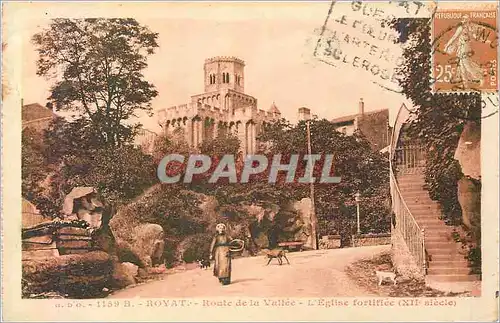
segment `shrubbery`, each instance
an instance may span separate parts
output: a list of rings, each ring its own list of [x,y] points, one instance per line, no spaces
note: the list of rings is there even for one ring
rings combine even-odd
[[[404,76],[400,83],[405,96],[413,102],[418,109],[414,113],[414,121],[410,124],[409,133],[411,137],[420,139],[424,143],[427,153],[426,159],[425,180],[431,198],[440,204],[443,214],[443,219],[448,225],[457,226],[462,223],[462,211],[458,198],[458,187],[457,182],[464,176],[458,162],[454,158],[459,139],[465,124],[471,121],[480,127],[481,119],[481,96],[479,92],[435,93],[431,91],[434,81],[429,76],[429,71],[433,69],[431,56],[434,49],[429,41],[431,37],[431,25],[428,18],[415,19],[398,19],[393,22],[393,27],[400,32],[401,41],[407,41],[412,46],[406,46],[403,53],[405,59]],[[473,244],[477,246],[470,250],[469,258],[473,267],[481,259],[480,252],[480,234],[475,234]],[[479,179],[476,184],[480,186]],[[458,83],[455,87],[461,87]]]
[[[199,259],[208,259],[210,253],[209,251],[209,247],[213,237],[213,234],[207,233],[203,233],[199,234],[196,234],[186,239],[188,239],[185,250],[183,251],[182,258],[183,261],[188,263],[197,261]]]

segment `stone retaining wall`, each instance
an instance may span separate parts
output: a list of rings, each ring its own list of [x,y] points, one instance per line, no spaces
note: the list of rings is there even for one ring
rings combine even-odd
[[[327,236],[323,236],[319,241],[319,249],[333,249],[340,248],[340,236],[338,235],[331,235]]]
[[[391,258],[393,266],[396,270],[398,274],[405,278],[415,279],[419,280],[424,278],[416,263],[411,254],[405,242],[401,233],[397,230],[393,229],[392,231],[391,244],[392,242],[391,251]]]
[[[372,234],[352,235],[352,247],[367,246],[384,245],[391,244],[391,235],[388,233],[384,234]],[[340,235],[330,235],[328,236],[323,236],[319,241],[319,249],[333,249],[340,248]]]
[[[353,246],[356,247],[363,246],[367,246],[384,245],[391,244],[391,234],[386,233],[388,234],[369,234],[353,235],[352,240]]]

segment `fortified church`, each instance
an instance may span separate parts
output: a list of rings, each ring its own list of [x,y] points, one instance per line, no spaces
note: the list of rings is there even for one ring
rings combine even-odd
[[[281,114],[274,103],[267,111],[257,109],[257,99],[245,93],[244,88],[245,79],[244,70],[245,64],[243,60],[233,57],[215,57],[204,60],[204,93],[191,96],[191,100],[189,103],[158,110],[159,121],[165,131],[170,132],[177,128],[182,128],[190,147],[197,148],[203,140],[216,137],[220,133],[231,132],[238,136],[241,144],[241,150],[244,155],[257,153],[258,143],[256,139],[262,128],[263,124],[281,118]]]

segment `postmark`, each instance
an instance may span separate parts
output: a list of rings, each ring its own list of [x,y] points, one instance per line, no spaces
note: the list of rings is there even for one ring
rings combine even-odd
[[[403,50],[404,42],[400,42],[399,33],[388,24],[395,18],[416,17],[431,17],[436,6],[418,1],[392,1],[376,2],[355,0],[350,2],[332,2],[323,26],[313,55],[321,61],[335,67],[348,67],[359,76],[379,85],[383,88],[396,92],[400,92],[399,81],[402,76],[402,70],[404,66]]]
[[[473,91],[486,92],[496,92],[498,88],[498,49],[497,14],[495,10],[484,11],[466,10],[445,10],[437,12],[433,20],[432,28],[433,60],[432,66],[433,92],[469,92]]]

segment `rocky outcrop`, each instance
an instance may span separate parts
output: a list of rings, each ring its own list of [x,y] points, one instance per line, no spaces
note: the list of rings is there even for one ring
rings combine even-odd
[[[129,241],[119,237],[116,238],[117,257],[120,261],[133,263],[142,268],[147,269],[157,265],[161,264],[162,260],[165,243],[165,237],[163,228],[157,224],[146,223],[138,225],[132,228],[131,238]]]
[[[480,228],[481,194],[480,180],[481,178],[481,126],[479,122],[473,121],[468,121],[465,125],[458,143],[455,153],[455,158],[460,164],[464,177],[458,181],[458,199],[461,206],[463,223],[470,229],[475,230]]]
[[[481,223],[481,187],[478,182],[472,179],[464,177],[458,181],[458,200],[460,204],[462,211],[462,220],[464,225],[473,230],[480,229]]]
[[[100,293],[105,286],[109,283],[113,270],[113,264],[108,254],[101,251],[96,251],[83,254],[74,254],[55,257],[50,257],[35,259],[27,259],[22,261],[22,267],[24,286],[24,296],[50,291],[56,291],[69,296],[80,297],[93,297]]]
[[[134,264],[127,262],[121,263],[113,263],[113,276],[112,274],[113,281],[113,287],[118,288],[123,288],[127,286],[132,285],[136,283],[136,278],[138,275],[138,266]]]
[[[116,240],[116,253],[121,262],[130,262],[146,270],[158,264],[162,263],[165,243],[165,234],[163,229],[159,224],[149,223],[142,220],[145,217],[144,210],[151,206],[153,199],[161,190],[161,185],[155,185],[148,190],[133,202],[119,209],[109,222],[112,234]]]
[[[134,228],[134,236],[133,247],[136,251],[146,267],[151,267],[154,265],[161,263],[164,246],[164,242],[165,236],[163,228],[157,224],[147,223],[138,226]]]
[[[473,121],[469,121],[465,124],[455,152],[455,158],[459,163],[462,169],[463,175],[476,179],[481,179],[481,127],[480,123]]]
[[[311,223],[311,216],[312,204],[310,198],[304,198],[301,200],[293,203],[293,209],[297,211],[302,224],[303,230],[299,231],[294,239],[305,241],[304,246],[306,248],[312,248],[313,244],[312,228]]]

